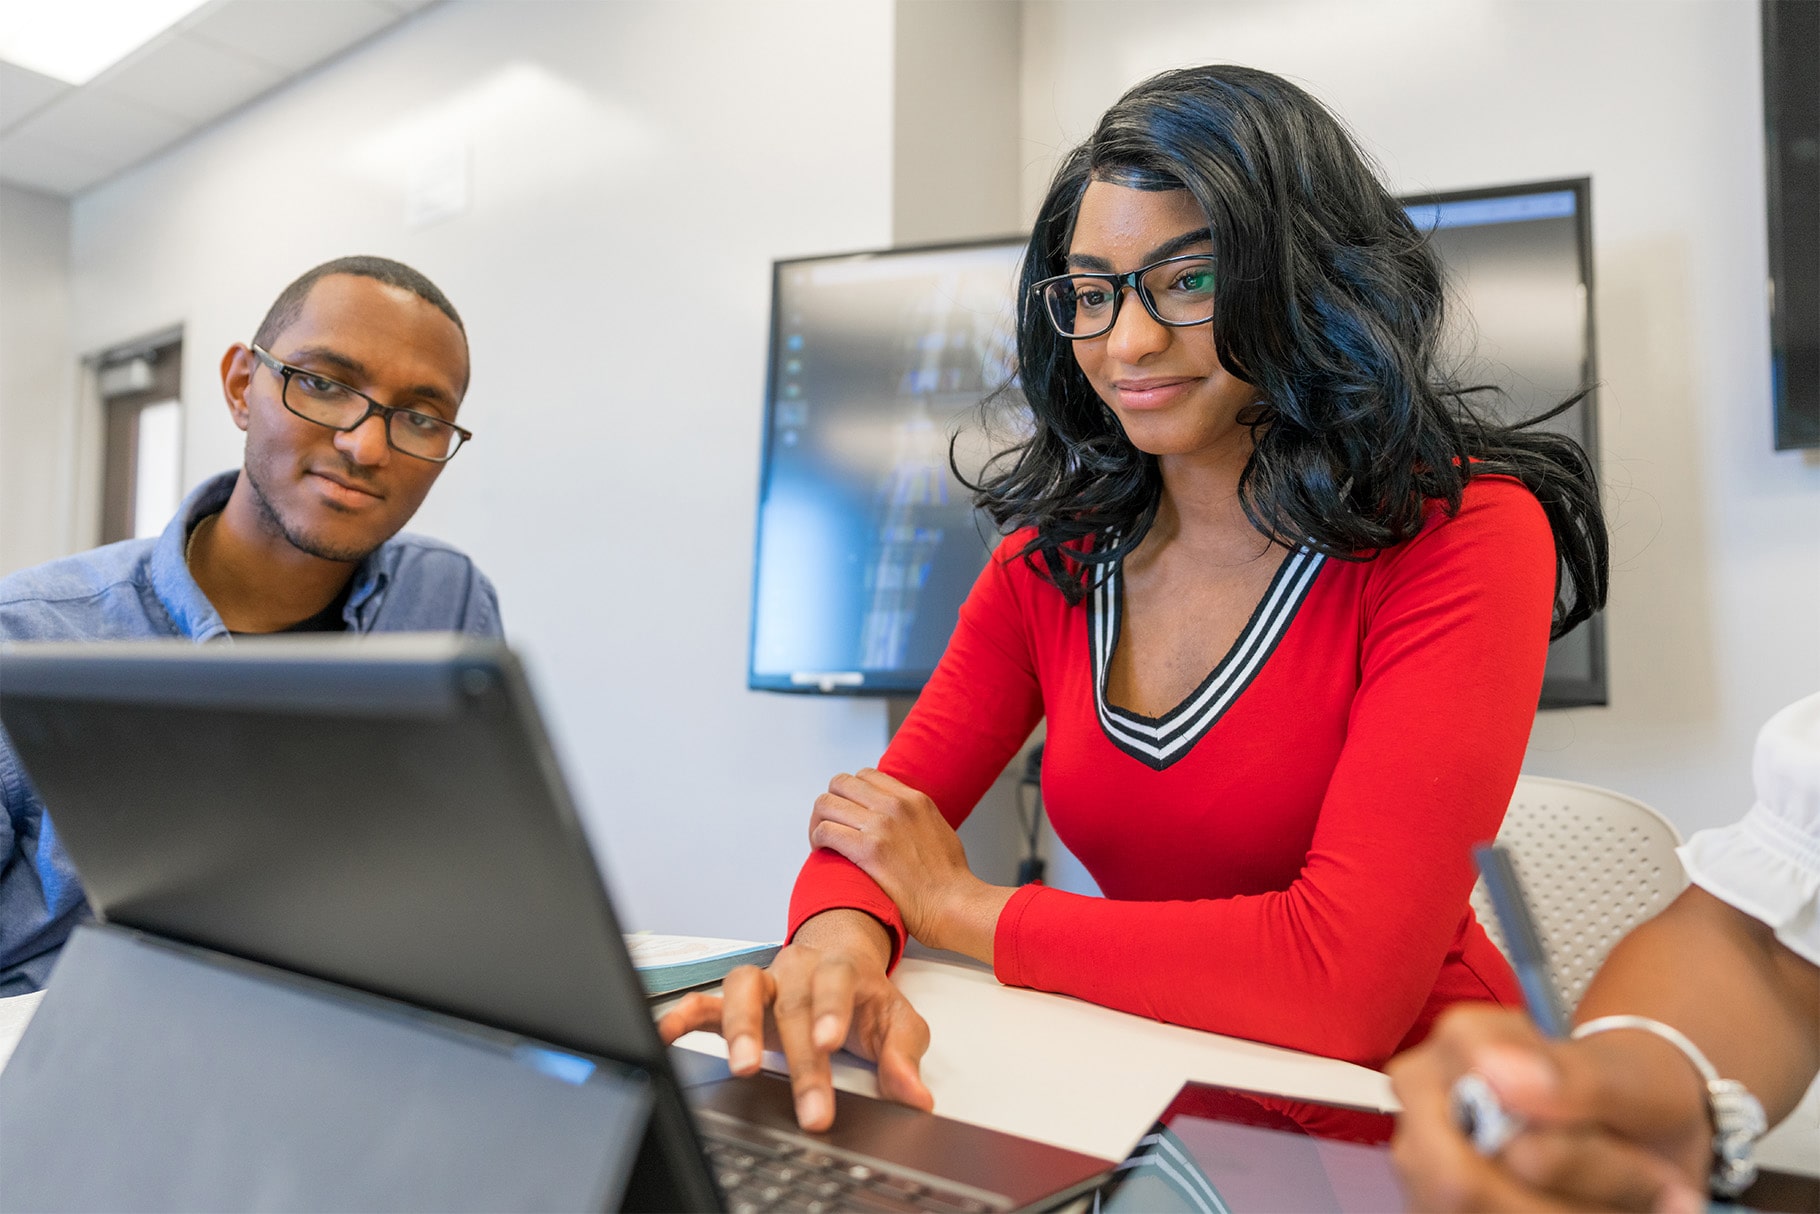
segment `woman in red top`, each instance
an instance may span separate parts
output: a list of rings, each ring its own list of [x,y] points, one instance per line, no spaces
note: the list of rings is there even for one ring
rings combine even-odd
[[[1019,364],[1033,432],[987,469],[977,499],[1011,533],[980,576],[937,671],[877,768],[835,778],[813,808],[810,856],[791,899],[791,943],[768,970],[737,971],[720,996],[690,999],[662,1022],[665,1035],[718,1026],[737,1073],[756,1069],[768,1025],[790,1059],[802,1125],[821,1129],[833,1116],[826,1055],[844,1045],[876,1060],[884,1094],[927,1108],[918,1068],[929,1030],[886,977],[907,936],[991,962],[1000,981],[1067,993],[1146,1016],[1375,1065],[1420,1038],[1443,1007],[1460,1000],[1518,1001],[1513,975],[1469,912],[1470,844],[1494,836],[1516,779],[1538,696],[1547,645],[1603,603],[1606,539],[1589,463],[1569,438],[1484,421],[1436,364],[1444,290],[1435,258],[1331,114],[1301,89],[1259,70],[1211,67],[1165,73],[1128,92],[1057,172],[1028,245],[1018,323]],[[1055,831],[1096,877],[1105,897],[990,885],[971,874],[954,830],[1040,719],[1048,723],[1042,788]]]

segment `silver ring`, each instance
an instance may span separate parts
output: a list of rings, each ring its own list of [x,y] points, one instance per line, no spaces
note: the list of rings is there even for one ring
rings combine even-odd
[[[1471,1140],[1475,1148],[1482,1156],[1496,1156],[1525,1126],[1523,1119],[1508,1112],[1487,1080],[1476,1071],[1464,1074],[1453,1085],[1450,1095],[1450,1105],[1455,1123]]]

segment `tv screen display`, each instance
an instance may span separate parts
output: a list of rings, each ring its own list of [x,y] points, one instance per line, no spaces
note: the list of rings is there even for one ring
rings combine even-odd
[[[1571,180],[1407,197],[1403,200],[1414,224],[1428,237],[1446,272],[1450,289],[1450,356],[1465,383],[1494,385],[1502,391],[1474,397],[1481,408],[1507,422],[1537,416],[1596,382],[1591,301],[1590,184],[1587,179]],[[1608,703],[1603,615],[1596,615],[1550,647],[1541,704],[1545,709]],[[1572,436],[1597,460],[1597,421],[1594,396],[1590,395],[1542,426]]]
[[[758,520],[749,686],[768,690],[914,696],[933,671],[970,589],[997,538],[990,520],[977,514],[949,466],[951,437],[958,435],[956,457],[970,477],[980,468],[987,440],[979,421],[981,400],[1011,384],[1014,358],[1013,307],[1024,240],[1017,238],[974,244],[783,261],[774,267],[773,330]]]

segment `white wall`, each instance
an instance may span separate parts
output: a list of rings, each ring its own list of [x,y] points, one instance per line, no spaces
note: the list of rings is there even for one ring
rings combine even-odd
[[[63,431],[72,419],[68,405],[75,388],[74,364],[69,355],[70,301],[68,279],[69,204],[63,199],[0,184],[0,576],[63,554],[72,542],[69,532],[68,436]]]
[[[1605,488],[1614,542],[1609,624],[1612,706],[1540,714],[1525,770],[1617,787],[1660,807],[1684,832],[1736,819],[1750,803],[1749,756],[1756,727],[1778,707],[1820,687],[1820,460],[1771,450],[1759,31],[1756,5],[1728,0],[1677,3],[1355,0],[1073,0],[1025,6],[1023,92],[1026,213],[1033,215],[1055,160],[1126,87],[1163,68],[1219,60],[1264,68],[1295,78],[1333,107],[1361,136],[1399,192],[1592,175],[1596,310]]]
[[[893,244],[908,245],[987,238],[1017,232],[1024,224],[1020,206],[1020,108],[1022,5],[998,0],[897,0],[894,6]],[[971,869],[989,881],[1010,884],[1026,845],[1019,823],[1019,781],[1026,764],[1020,753],[986,794],[960,832]],[[1096,890],[1078,862],[1049,830],[1038,845],[1049,864],[1048,883],[1082,893]],[[915,700],[893,701],[888,720],[893,732]]]
[[[1022,5],[1001,0],[899,0],[894,4],[893,241],[901,245],[994,237],[1016,232],[1023,226],[1019,200],[1019,84],[1021,69]]]
[[[884,0],[695,0],[658,4],[493,4],[449,0],[173,151],[78,199],[73,210],[74,346],[86,351],[176,322],[185,324],[186,483],[239,463],[241,440],[222,407],[215,364],[229,342],[246,339],[281,286],[314,263],[351,252],[392,255],[430,274],[464,313],[475,374],[460,420],[478,436],[450,466],[412,527],[462,545],[497,582],[509,636],[528,653],[631,927],[764,938],[782,933],[789,882],[805,853],[808,804],[833,772],[875,760],[885,738],[882,704],[755,694],[743,688],[771,259],[890,243],[892,10]],[[406,226],[406,195],[418,162],[454,151],[470,169],[471,209],[421,230]],[[325,762],[325,796],[342,774]]]

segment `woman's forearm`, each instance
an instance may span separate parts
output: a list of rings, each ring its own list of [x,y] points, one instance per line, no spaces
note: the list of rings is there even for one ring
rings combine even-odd
[[[1762,1103],[1772,1125],[1794,1109],[1820,1066],[1820,970],[1782,946],[1768,927],[1694,885],[1659,916],[1636,929],[1615,948],[1586,993],[1575,1017],[1580,1023],[1605,1015],[1631,1014],[1650,1017],[1675,1027],[1696,1043],[1722,1076],[1742,1082]]]
[[[791,943],[805,945],[831,952],[843,952],[875,959],[881,970],[889,965],[892,949],[891,934],[879,920],[864,911],[841,908],[821,912],[806,920],[791,939]]]
[[[976,880],[949,897],[936,919],[939,929],[922,943],[962,954],[990,965],[994,963],[994,946],[999,916],[1016,891],[1015,887],[1003,887]]]

